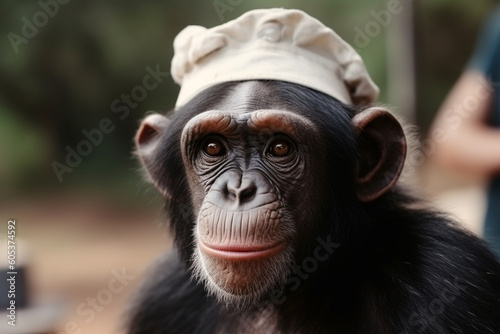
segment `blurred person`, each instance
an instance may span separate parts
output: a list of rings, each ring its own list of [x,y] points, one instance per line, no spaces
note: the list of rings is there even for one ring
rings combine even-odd
[[[441,106],[430,132],[435,151],[430,153],[433,159],[446,168],[490,179],[487,195],[488,203],[483,230],[484,237],[500,259],[500,85],[500,5],[496,9],[492,14],[484,26],[471,59],[465,69]]]

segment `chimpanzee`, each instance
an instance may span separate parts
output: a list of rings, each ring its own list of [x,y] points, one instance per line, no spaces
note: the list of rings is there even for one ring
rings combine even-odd
[[[130,316],[128,334],[221,333],[360,333],[500,333],[500,264],[484,243],[443,214],[426,209],[419,201],[396,184],[405,161],[406,141],[401,125],[388,111],[373,104],[378,92],[357,53],[334,32],[303,12],[298,10],[269,9],[252,11],[235,20],[214,28],[189,27],[176,38],[172,75],[182,86],[175,110],[168,116],[153,114],[146,117],[136,136],[137,153],[150,180],[165,198],[170,228],[175,238],[175,249],[157,264],[158,268],[138,296]]]

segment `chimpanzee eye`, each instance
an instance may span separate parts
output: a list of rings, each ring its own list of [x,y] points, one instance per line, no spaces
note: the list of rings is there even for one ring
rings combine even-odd
[[[273,156],[279,157],[283,157],[289,154],[291,149],[290,145],[287,141],[281,140],[277,140],[273,142],[272,142],[269,148],[269,153]]]
[[[206,141],[204,145],[203,150],[207,155],[215,157],[219,156],[223,156],[226,152],[226,148],[225,147],[219,139],[215,138],[211,138]]]

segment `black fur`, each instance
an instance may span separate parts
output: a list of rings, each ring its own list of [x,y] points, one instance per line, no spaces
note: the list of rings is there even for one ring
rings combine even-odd
[[[357,111],[319,92],[293,84],[275,81],[262,81],[249,110],[276,108],[293,111],[309,118],[320,130],[321,142],[317,143],[318,163],[310,173],[312,182],[318,182],[317,192],[308,204],[294,203],[311,212],[311,226],[301,229],[301,237],[311,241],[308,246],[297,249],[296,263],[311,255],[318,244],[317,238],[330,239],[341,246],[307,278],[298,278],[293,290],[288,284],[278,298],[271,297],[253,310],[276,309],[276,318],[270,318],[275,324],[269,332],[358,334],[375,333],[500,333],[500,264],[484,243],[442,214],[419,208],[419,202],[396,187],[371,203],[361,203],[355,198],[354,172],[358,155],[355,134],[350,121]],[[161,262],[151,281],[140,293],[130,319],[129,334],[224,333],[257,333],[261,327],[253,327],[260,313],[240,314],[221,305],[206,295],[203,286],[190,279],[190,260],[193,247],[192,231],[195,218],[190,206],[190,197],[180,151],[180,134],[187,121],[200,112],[216,108],[230,95],[235,83],[225,83],[203,92],[173,115],[169,130],[161,139],[164,149],[156,158],[157,171],[163,175],[160,183],[171,191],[173,199],[165,203],[171,230],[175,237],[177,251]]]

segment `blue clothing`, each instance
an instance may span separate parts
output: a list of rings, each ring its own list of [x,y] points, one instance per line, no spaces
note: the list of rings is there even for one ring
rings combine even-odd
[[[485,25],[481,34],[473,56],[468,67],[481,71],[489,80],[492,86],[494,96],[490,124],[495,127],[500,127],[500,6],[498,6]],[[487,194],[488,202],[487,210],[484,227],[484,236],[500,259],[500,175],[496,175],[490,183]]]

